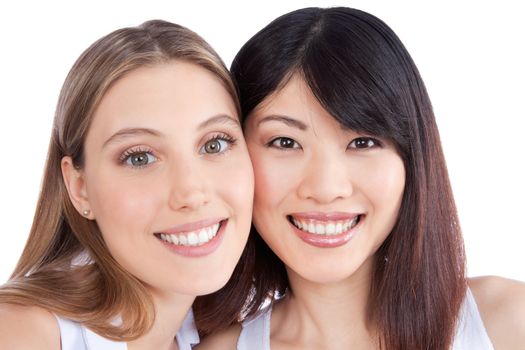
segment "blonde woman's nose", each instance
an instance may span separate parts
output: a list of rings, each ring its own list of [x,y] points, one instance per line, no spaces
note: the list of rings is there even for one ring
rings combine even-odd
[[[209,199],[209,193],[207,189],[206,176],[205,172],[198,165],[185,162],[185,163],[173,166],[168,176],[169,180],[169,205],[174,210],[194,210],[208,203]]]

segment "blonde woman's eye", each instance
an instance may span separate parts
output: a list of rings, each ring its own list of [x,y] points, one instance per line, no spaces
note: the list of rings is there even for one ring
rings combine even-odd
[[[218,135],[220,136],[215,136],[209,140],[204,143],[200,150],[200,154],[221,154],[227,151],[234,145],[236,140],[230,136],[224,135]]]
[[[373,138],[367,137],[360,137],[351,141],[349,145],[348,144],[348,148],[359,149],[367,149],[380,146],[380,142],[377,140]]]
[[[127,157],[125,161],[128,166],[133,167],[143,167],[148,165],[157,161],[157,159],[154,155],[149,152],[137,152],[129,155]]]
[[[294,140],[290,138],[286,137],[279,137],[272,139],[268,144],[269,148],[270,147],[281,149],[297,149],[301,148],[299,144]]]

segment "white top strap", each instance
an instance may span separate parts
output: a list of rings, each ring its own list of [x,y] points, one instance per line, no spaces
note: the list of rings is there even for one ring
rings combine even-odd
[[[127,344],[122,342],[116,342],[103,337],[95,333],[81,324],[70,320],[65,319],[55,315],[59,326],[61,339],[61,350],[127,350]],[[179,331],[176,336],[177,343],[180,350],[191,350],[193,345],[199,344],[200,339],[195,324],[192,310],[190,309]]]
[[[237,350],[270,350],[270,329],[271,305],[267,308],[262,310],[252,318],[243,322],[242,324],[242,328],[237,345]]]
[[[453,350],[467,350],[474,349],[479,350],[494,350],[493,344],[489,338],[481,317],[474,297],[470,289],[468,289],[461,309],[458,321],[458,325],[453,346]]]
[[[76,349],[79,350],[86,350],[84,335],[82,331],[81,327],[78,326],[78,323],[65,319],[55,315],[60,331],[61,343],[61,349],[64,350]]]
[[[474,297],[470,289],[467,289],[458,320],[458,324],[454,340],[452,350],[494,350],[493,345],[488,335],[482,320]],[[270,350],[270,331],[271,307],[267,307],[254,317],[243,322],[241,333],[238,340],[237,346],[237,350]]]
[[[127,343],[113,341],[103,337],[95,333],[89,329],[81,325],[82,330],[84,334],[86,346],[86,350],[127,350]]]
[[[180,350],[191,350],[193,345],[199,344],[200,340],[198,332],[195,324],[194,317],[192,309],[190,309],[183,322],[176,336],[177,343]]]

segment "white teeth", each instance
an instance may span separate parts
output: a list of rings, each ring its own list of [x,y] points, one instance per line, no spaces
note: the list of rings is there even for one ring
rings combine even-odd
[[[175,234],[169,234],[161,233],[158,237],[162,240],[169,243],[177,245],[190,246],[198,246],[204,244],[208,242],[215,237],[220,227],[220,222],[213,225],[196,231],[187,232],[183,232]]]
[[[220,224],[218,223],[210,227],[208,227],[206,231],[207,231],[208,241],[212,239],[217,233],[220,226]]]
[[[200,245],[201,244],[208,242],[208,234],[206,229],[202,229],[199,233],[198,237]]]
[[[321,235],[331,235],[340,234],[349,230],[357,225],[360,216],[359,215],[350,220],[330,221],[319,222],[321,221],[306,219],[297,219],[292,216],[292,221],[295,226],[301,230],[309,233]]]
[[[311,222],[306,226],[308,227],[302,230],[304,230],[311,233],[315,233],[316,232],[315,227],[315,225]],[[303,225],[304,227],[304,224]]]
[[[191,232],[188,236],[188,241],[189,245],[196,246],[199,241],[199,239],[197,235],[193,232]]]

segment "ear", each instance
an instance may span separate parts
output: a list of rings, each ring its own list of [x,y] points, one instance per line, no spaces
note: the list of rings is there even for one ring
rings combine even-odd
[[[66,156],[61,159],[61,167],[63,179],[70,199],[72,203],[81,216],[91,220],[95,218],[93,213],[92,213],[87,193],[85,178],[83,171],[75,166],[71,157]]]

